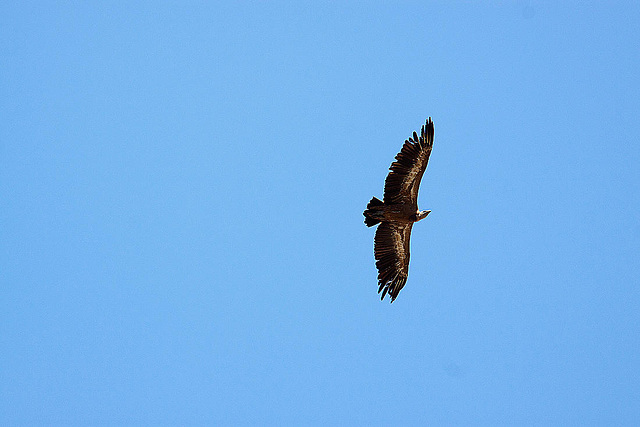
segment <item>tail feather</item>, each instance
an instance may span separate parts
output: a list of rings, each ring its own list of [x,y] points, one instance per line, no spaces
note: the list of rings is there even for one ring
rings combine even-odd
[[[382,201],[375,197],[373,197],[370,201],[367,206],[368,209],[371,209],[375,207],[382,206],[384,203]]]
[[[371,227],[379,223],[380,221],[381,220],[374,219],[366,216],[364,221],[367,227]]]
[[[380,200],[375,197],[373,197],[368,204],[366,209],[363,214],[365,217],[364,223],[369,227],[373,226],[381,222],[382,211],[383,210],[379,208],[385,204]]]

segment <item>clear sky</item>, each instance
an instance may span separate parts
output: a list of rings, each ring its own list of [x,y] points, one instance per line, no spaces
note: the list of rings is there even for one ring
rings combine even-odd
[[[640,3],[636,2],[386,2],[1,2],[0,8],[0,425],[449,425],[640,425]],[[362,212],[371,196],[381,197],[387,170],[403,141],[431,115],[435,124],[434,150],[420,190],[419,206],[433,213],[413,228],[409,281],[394,303],[378,300],[372,230],[364,227]]]

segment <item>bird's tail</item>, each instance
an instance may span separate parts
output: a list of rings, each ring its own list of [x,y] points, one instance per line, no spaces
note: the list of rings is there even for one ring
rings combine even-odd
[[[381,208],[384,203],[380,200],[375,197],[374,196],[368,204],[366,209],[363,214],[365,217],[364,223],[369,227],[376,225],[383,220],[383,211]]]

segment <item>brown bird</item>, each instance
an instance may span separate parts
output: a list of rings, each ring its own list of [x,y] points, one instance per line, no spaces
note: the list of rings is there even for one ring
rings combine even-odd
[[[433,144],[434,134],[434,125],[430,117],[422,127],[420,135],[415,132],[404,144],[401,150],[396,156],[385,182],[383,201],[373,197],[364,212],[365,223],[369,228],[379,223],[374,240],[374,252],[378,274],[378,293],[382,292],[381,300],[388,293],[392,303],[405,285],[407,280],[410,255],[410,236],[413,224],[428,216],[431,210],[419,211],[417,203],[418,191],[422,177],[426,169]]]

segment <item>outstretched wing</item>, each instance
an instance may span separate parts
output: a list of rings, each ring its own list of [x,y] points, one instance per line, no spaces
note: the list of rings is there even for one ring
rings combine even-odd
[[[382,292],[381,300],[383,299],[388,292],[393,303],[400,290],[404,287],[407,280],[410,255],[410,235],[413,223],[397,223],[384,221],[378,227],[375,235],[374,244],[374,251],[378,273],[379,293]]]
[[[420,137],[415,131],[409,139],[405,141],[401,150],[395,157],[396,161],[393,162],[390,167],[390,172],[386,178],[384,192],[384,202],[389,204],[404,203],[412,205],[417,209],[417,199],[420,182],[426,169],[433,144],[434,126],[430,117],[422,127]]]

